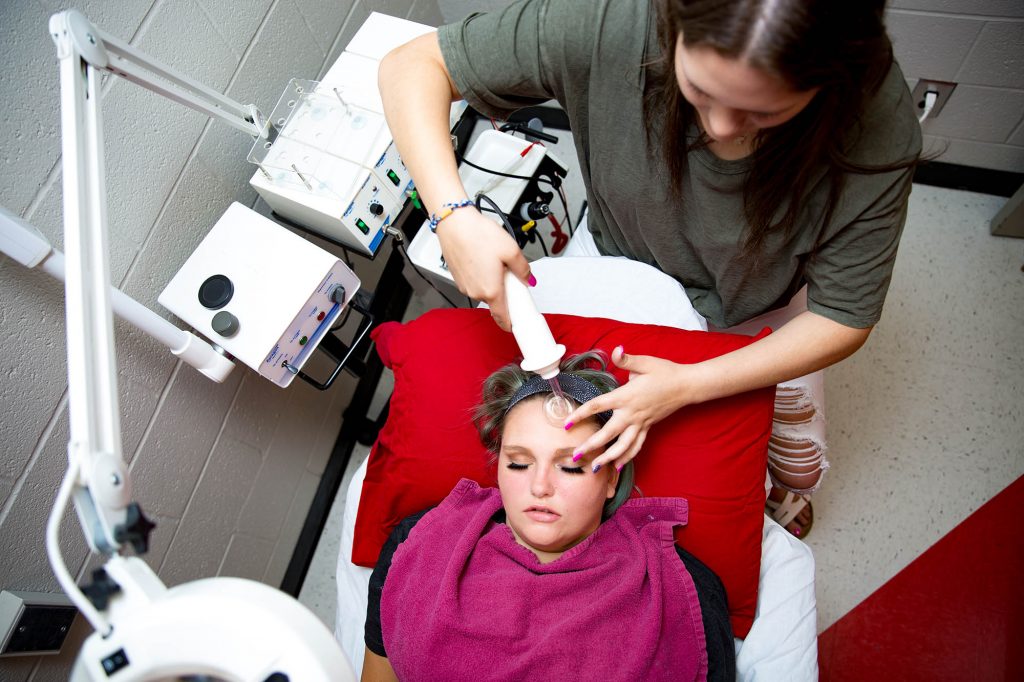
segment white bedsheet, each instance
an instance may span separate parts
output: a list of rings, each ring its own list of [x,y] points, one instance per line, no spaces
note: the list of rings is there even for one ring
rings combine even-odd
[[[810,549],[765,515],[758,601],[754,623],[745,640],[736,640],[738,679],[753,682],[776,680],[816,680],[818,675],[813,558]],[[657,324],[687,329],[706,329],[705,321],[693,308],[680,285],[653,267],[625,259],[598,257],[540,259],[531,265],[539,285],[532,291],[539,310],[546,313],[563,313],[610,318],[627,322]],[[334,632],[355,670],[361,670],[364,653],[363,635],[371,570],[351,563],[355,519],[367,463],[362,463],[348,486],[336,573],[338,597]]]

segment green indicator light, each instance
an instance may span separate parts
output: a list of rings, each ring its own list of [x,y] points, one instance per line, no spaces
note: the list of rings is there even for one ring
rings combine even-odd
[[[299,344],[300,346],[304,346],[307,342],[309,337],[303,336],[299,339]]]
[[[400,183],[400,178],[393,170],[389,169],[386,174],[388,178],[392,181],[395,186],[398,186]]]
[[[357,219],[356,224],[357,228],[364,234],[369,234],[369,228],[366,224],[362,219]]]

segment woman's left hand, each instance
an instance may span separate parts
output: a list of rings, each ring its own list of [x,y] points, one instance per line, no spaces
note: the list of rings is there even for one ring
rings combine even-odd
[[[643,445],[650,427],[684,405],[695,402],[690,396],[694,395],[692,379],[687,378],[694,366],[679,364],[653,356],[631,355],[627,356],[620,345],[613,352],[611,358],[616,367],[630,371],[627,383],[612,391],[588,401],[570,414],[566,420],[567,428],[603,411],[612,410],[614,414],[605,425],[577,448],[574,456],[600,448],[617,438],[616,442],[593,461],[595,467],[614,463],[618,469],[635,457]]]

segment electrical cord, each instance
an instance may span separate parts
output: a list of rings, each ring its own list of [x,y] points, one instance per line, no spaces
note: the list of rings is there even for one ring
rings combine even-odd
[[[570,237],[574,236],[574,227],[571,220],[567,200],[563,189],[560,185],[557,189],[560,200],[561,203],[565,212],[565,222],[568,228]]]
[[[588,204],[588,200],[584,199],[577,217],[577,225],[582,224],[587,212]]]
[[[402,242],[395,240],[395,246],[420,277],[425,282],[433,289],[453,308],[460,308],[450,299],[429,279],[411,259]]]
[[[557,182],[545,176],[538,176],[536,177],[512,174],[487,168],[471,162],[462,155],[456,152],[455,156],[458,163],[463,163],[471,167],[486,173],[502,177],[527,181],[535,180],[539,183],[545,184],[557,190],[561,188],[561,181]]]
[[[351,306],[347,306],[344,314],[339,322],[334,326],[330,328],[329,333],[335,332],[341,329],[348,321],[349,317],[351,313]]]
[[[541,247],[545,257],[549,257],[550,255],[542,234],[538,231],[536,235]],[[534,228],[535,230],[539,230],[539,226]]]
[[[464,163],[471,167],[486,173],[502,177],[529,181],[534,179],[530,176],[511,174],[483,167],[472,162],[465,158],[463,155],[456,153],[456,158],[459,163]],[[550,184],[550,181],[544,181]]]
[[[541,176],[536,178],[537,182],[546,184],[556,191],[565,212],[565,223],[568,228],[570,238],[574,235],[574,227],[572,222],[564,189],[561,183],[557,183],[545,177]],[[467,160],[464,156],[456,154],[457,161],[483,172],[503,177],[528,181],[535,180],[533,177],[506,173],[483,167]],[[503,221],[510,233],[515,239],[515,234],[506,218],[502,217]],[[497,213],[500,217],[505,215],[499,212],[480,208],[478,200],[477,203],[478,210]],[[497,208],[491,200],[487,198],[491,205]]]
[[[479,193],[476,197],[475,201],[476,207],[479,211],[484,212],[484,210],[481,206],[481,201],[485,201],[490,207],[489,211],[497,215],[503,224],[506,230],[513,239],[516,240],[516,233],[508,217],[492,199],[485,194]]]

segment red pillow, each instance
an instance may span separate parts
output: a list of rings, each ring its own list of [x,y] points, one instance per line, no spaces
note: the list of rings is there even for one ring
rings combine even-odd
[[[487,467],[487,453],[479,441],[471,416],[486,377],[501,366],[521,359],[513,336],[496,328],[487,310],[469,309],[436,309],[407,324],[385,323],[372,332],[383,363],[394,371],[395,383],[387,421],[371,451],[355,525],[352,562],[373,567],[391,529],[404,517],[439,503],[463,476],[485,485],[495,485],[494,472]],[[677,542],[716,572],[726,588],[734,634],[743,638],[750,629],[755,613],[761,552],[767,444],[774,407],[774,388],[766,388],[681,409],[652,428],[640,454],[635,459],[636,483],[644,495],[685,497],[689,502],[689,524],[676,530]],[[552,314],[545,316],[556,339],[567,347],[567,355],[600,348],[609,353],[620,343],[629,354],[653,355],[682,363],[695,363],[751,344],[755,338],[729,334],[685,331],[667,327],[621,323],[613,320]],[[621,383],[627,378],[623,371],[612,369]]]

